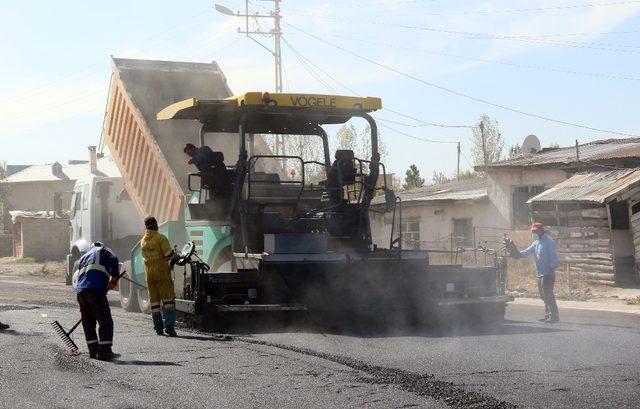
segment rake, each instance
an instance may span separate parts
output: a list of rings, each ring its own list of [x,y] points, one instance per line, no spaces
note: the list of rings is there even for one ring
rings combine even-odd
[[[78,353],[79,351],[78,347],[70,336],[77,327],[82,323],[82,319],[79,319],[67,333],[62,326],[57,320],[51,323],[54,330],[59,335],[62,340],[70,349],[71,353]],[[118,278],[124,278],[125,280],[132,281],[123,276],[127,273],[125,269]]]
[[[77,327],[81,324],[82,320],[80,318],[75,324],[67,333],[62,326],[57,320],[51,323],[52,327],[56,331],[63,341],[70,349],[72,353],[78,352],[78,347],[75,343],[70,336]]]

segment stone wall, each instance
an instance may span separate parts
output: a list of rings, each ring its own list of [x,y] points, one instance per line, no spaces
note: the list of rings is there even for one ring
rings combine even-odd
[[[69,250],[69,221],[65,218],[21,218],[22,238],[22,258],[33,258],[38,261],[47,260],[63,260]]]

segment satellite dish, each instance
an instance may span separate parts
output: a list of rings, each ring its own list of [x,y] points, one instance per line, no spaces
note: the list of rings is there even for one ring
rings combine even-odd
[[[521,148],[524,155],[531,155],[536,153],[541,150],[541,145],[539,139],[534,135],[532,134],[527,136],[524,140]]]

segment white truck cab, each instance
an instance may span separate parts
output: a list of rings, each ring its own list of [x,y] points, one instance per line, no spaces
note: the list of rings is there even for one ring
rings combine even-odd
[[[130,256],[130,251],[140,238],[144,230],[144,226],[126,190],[122,177],[109,177],[93,176],[91,177],[78,179],[75,184],[71,200],[70,213],[70,252],[67,256],[67,284],[71,283],[75,263],[89,248],[92,242],[101,241],[115,252],[121,260],[128,260]]]

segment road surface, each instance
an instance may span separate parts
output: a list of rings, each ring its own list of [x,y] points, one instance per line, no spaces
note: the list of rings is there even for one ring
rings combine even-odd
[[[505,324],[489,330],[377,334],[323,334],[316,332],[287,332],[224,336],[179,330],[180,339],[156,336],[146,315],[126,313],[114,305],[113,312],[116,325],[115,349],[120,355],[113,364],[70,356],[49,325],[55,318],[68,328],[79,318],[70,288],[45,278],[0,276],[0,320],[12,324],[12,330],[0,334],[0,407],[123,407],[148,408],[221,407],[333,408],[354,407],[406,408],[413,407],[538,407],[542,408],[565,407],[640,407],[640,315],[567,309],[561,311],[562,323],[554,325],[537,323],[542,311],[540,306],[510,305]],[[80,328],[74,338],[84,351]],[[117,305],[117,295],[112,293],[112,304]]]

